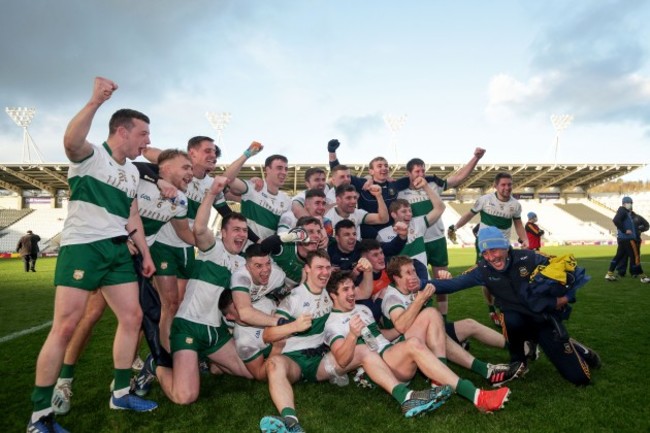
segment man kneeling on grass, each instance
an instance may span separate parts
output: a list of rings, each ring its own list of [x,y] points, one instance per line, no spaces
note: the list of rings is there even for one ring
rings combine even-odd
[[[525,352],[525,342],[537,342],[549,359],[564,378],[577,385],[588,385],[591,380],[590,368],[600,368],[600,357],[596,352],[570,337],[562,322],[563,314],[568,313],[567,305],[572,298],[570,291],[559,297],[550,292],[541,299],[544,308],[541,312],[533,310],[525,295],[532,286],[531,277],[540,265],[550,269],[549,258],[530,250],[513,250],[501,231],[493,227],[487,227],[480,230],[478,236],[478,244],[482,258],[474,268],[459,277],[447,280],[432,280],[436,293],[450,293],[476,286],[485,286],[494,298],[504,317],[503,329],[508,341],[508,345],[513,365],[518,365],[518,377],[527,372],[527,360]],[[577,278],[572,285],[574,289],[578,287]],[[562,287],[567,287],[568,279]],[[587,281],[582,277],[582,284]]]
[[[379,355],[388,366],[396,378],[403,383],[413,379],[418,369],[430,380],[439,397],[438,407],[451,395],[453,390],[471,402],[482,412],[491,412],[501,409],[508,398],[510,391],[506,386],[495,390],[479,390],[468,380],[460,378],[451,370],[417,337],[401,338],[392,344],[381,334],[370,310],[365,305],[355,304],[355,287],[350,275],[342,272],[332,276],[327,286],[327,290],[333,302],[333,308],[325,327],[325,341],[330,347],[338,364],[347,369],[355,369],[362,365],[369,377],[377,383],[374,374],[367,366],[367,359]]]

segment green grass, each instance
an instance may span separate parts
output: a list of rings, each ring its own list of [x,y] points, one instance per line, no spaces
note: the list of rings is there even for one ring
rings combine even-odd
[[[648,431],[650,427],[650,406],[647,394],[648,375],[645,366],[650,356],[647,319],[650,308],[650,287],[628,277],[616,283],[606,282],[602,277],[615,250],[611,247],[560,247],[546,249],[548,253],[561,254],[573,251],[594,279],[578,293],[578,301],[568,326],[571,335],[600,351],[604,368],[594,372],[594,385],[580,389],[563,380],[544,356],[533,364],[527,378],[511,383],[512,395],[504,410],[492,415],[482,415],[463,399],[456,396],[435,413],[413,420],[402,419],[397,402],[380,390],[365,390],[350,386],[342,390],[329,384],[298,384],[295,388],[297,409],[303,426],[310,432],[345,432],[362,431],[385,432],[491,432],[557,431],[606,432]],[[255,432],[262,416],[275,413],[266,385],[238,378],[203,376],[199,401],[191,406],[176,406],[166,399],[157,385],[150,396],[161,404],[157,411],[145,414],[116,412],[108,409],[108,387],[112,377],[111,347],[115,324],[114,316],[109,311],[98,325],[87,349],[77,367],[74,385],[73,408],[70,414],[58,419],[63,426],[75,432],[174,432],[203,431],[226,432]],[[51,321],[54,290],[52,286],[54,259],[43,259],[38,262],[38,273],[23,273],[20,260],[0,260],[0,337]],[[47,334],[47,328],[0,344],[0,374],[5,379],[0,404],[5,411],[0,420],[0,431],[23,431],[31,411],[30,394],[33,386],[35,359]],[[488,325],[487,311],[479,289],[470,289],[452,296],[450,300],[450,320],[472,317]],[[479,358],[494,362],[505,362],[508,358],[507,352],[483,347],[474,342],[472,352]],[[452,272],[457,273],[473,262],[473,249],[451,251]],[[453,367],[456,372],[480,386],[487,387],[486,382],[471,372]],[[425,386],[424,379],[417,377],[412,384],[415,388]],[[648,268],[650,255],[642,257]]]

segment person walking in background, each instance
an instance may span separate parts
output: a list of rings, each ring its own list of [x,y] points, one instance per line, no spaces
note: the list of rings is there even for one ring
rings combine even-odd
[[[525,229],[528,240],[528,247],[532,250],[539,251],[541,244],[541,237],[546,233],[537,225],[538,217],[534,212],[530,212],[527,214],[528,220],[525,226]]]
[[[17,245],[16,251],[20,254],[23,259],[25,272],[30,272],[28,271],[36,272],[35,265],[40,249],[38,244],[41,239],[38,235],[33,233],[32,230],[28,230],[26,234],[22,237],[20,239]]]
[[[641,283],[650,283],[650,278],[643,271],[641,266],[639,253],[640,249],[638,240],[641,235],[637,233],[637,229],[632,216],[633,201],[631,197],[625,196],[622,200],[622,204],[618,209],[612,221],[613,221],[617,229],[617,249],[616,254],[611,261],[608,271],[605,276],[605,280],[616,281],[618,278],[614,272],[616,265],[628,256],[630,260],[630,274],[634,277],[639,277]]]

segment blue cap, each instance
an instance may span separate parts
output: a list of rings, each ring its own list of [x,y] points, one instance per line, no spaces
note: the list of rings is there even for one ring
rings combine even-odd
[[[530,219],[537,218],[537,217],[536,213],[532,212],[529,212],[527,215],[528,219]]]
[[[631,197],[627,196],[625,196],[624,198],[623,196],[622,203],[625,204],[627,203],[632,204],[633,202],[633,201]]]
[[[494,227],[490,227],[489,226],[479,230],[478,237],[478,242],[479,250],[482,254],[485,250],[494,249],[507,249],[511,246],[500,230]]]

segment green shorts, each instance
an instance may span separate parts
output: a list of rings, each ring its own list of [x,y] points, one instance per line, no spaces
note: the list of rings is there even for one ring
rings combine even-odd
[[[102,287],[128,283],[137,281],[132,257],[125,243],[114,243],[111,239],[107,239],[86,244],[75,244],[61,247],[56,264],[54,282],[56,286],[67,286],[92,291]]]
[[[425,243],[425,249],[426,251],[428,264],[429,264],[433,267],[447,267],[449,263],[447,245],[445,237],[439,239]]]
[[[216,352],[228,342],[232,337],[226,325],[217,327],[201,324],[180,318],[174,318],[172,323],[170,335],[170,345],[172,353],[182,350],[190,350],[196,352],[201,356],[207,356]]]
[[[315,354],[313,355],[307,354],[299,350],[297,351],[288,352],[283,354],[298,364],[301,370],[302,379],[303,379],[309,382],[317,382],[317,373],[320,363],[323,359],[322,354]]]
[[[174,247],[159,242],[155,242],[150,248],[150,252],[156,269],[156,275],[161,276],[175,276],[181,279],[189,279],[192,275],[194,269],[195,259],[194,247]]]

